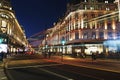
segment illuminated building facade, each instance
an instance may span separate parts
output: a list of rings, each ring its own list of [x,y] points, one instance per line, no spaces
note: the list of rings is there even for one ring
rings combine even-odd
[[[45,31],[49,34],[47,34],[47,38],[43,39],[43,43],[42,43],[38,45],[43,45],[43,51],[46,46],[45,43],[46,40],[47,44],[47,51],[49,52],[53,52],[57,53],[61,52],[64,54],[69,54],[76,55],[82,53],[86,53],[87,55],[91,55],[91,52],[105,53],[103,54],[108,55],[111,50],[114,53],[120,51],[120,42],[119,40],[120,36],[120,32],[119,13],[118,6],[115,2],[114,4],[114,0],[111,2],[108,1],[110,0],[72,0],[72,3],[67,4],[67,10],[64,17],[60,19],[59,20],[58,22],[54,23],[53,27],[49,30],[49,29]],[[112,43],[114,44],[111,44]]]
[[[109,46],[105,41],[110,40],[114,40],[119,38],[119,34],[120,28],[119,24],[118,9],[117,4],[110,2],[106,0],[103,2],[104,1],[92,0],[79,0],[78,3],[68,4],[66,13],[64,17],[56,23],[54,25],[52,29],[52,32],[48,35],[50,35],[48,39],[49,42],[51,46],[49,47],[49,51],[56,52],[62,52],[65,54],[71,54],[82,53],[91,54],[91,52],[95,52],[104,53],[107,55],[109,51],[113,50],[114,51],[118,50],[111,47],[113,46]],[[62,43],[62,42],[64,38],[65,43],[63,47]]]
[[[46,39],[45,40],[46,32],[48,31],[42,31],[38,33],[31,36],[30,37],[29,39],[28,37],[29,44],[30,42],[31,48],[33,48],[34,49],[36,53],[41,52],[46,49],[44,48]]]
[[[0,0],[0,45],[3,45],[1,46],[5,45],[5,47],[3,51],[8,52],[8,51],[11,52],[16,52],[23,49],[26,45],[27,46],[28,43],[26,37],[24,30],[21,25],[20,26],[16,18],[13,9],[12,11],[12,7],[10,3],[10,0]],[[0,52],[2,51],[1,49]]]

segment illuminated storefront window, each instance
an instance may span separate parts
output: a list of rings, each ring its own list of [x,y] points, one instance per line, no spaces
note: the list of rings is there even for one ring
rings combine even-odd
[[[104,41],[104,46],[108,48],[108,51],[115,52],[120,52],[120,40],[106,40],[108,41]]]

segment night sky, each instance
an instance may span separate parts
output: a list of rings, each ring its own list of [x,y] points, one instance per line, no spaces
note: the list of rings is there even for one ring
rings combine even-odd
[[[14,11],[18,21],[19,21],[19,24],[23,26],[25,30],[26,36],[29,37],[39,32],[47,29],[51,27],[54,27],[52,26],[54,22],[57,22],[59,18],[63,16],[66,11],[66,7],[68,2],[73,1],[71,2],[75,1],[78,2],[78,0],[11,0],[11,3]],[[109,0],[109,2],[113,1],[115,0]],[[105,0],[101,0],[99,1],[103,1]]]
[[[66,10],[66,7],[67,3],[71,0],[11,0],[11,2],[13,9],[15,12],[16,17],[20,25],[22,25],[24,27],[27,38],[28,37],[32,36],[32,35],[44,30],[49,28],[52,27],[53,23],[57,21],[58,19],[59,18],[64,14]]]

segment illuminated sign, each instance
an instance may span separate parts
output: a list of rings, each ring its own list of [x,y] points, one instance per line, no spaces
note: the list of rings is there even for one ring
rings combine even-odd
[[[7,53],[7,44],[0,44],[0,53],[3,52]]]

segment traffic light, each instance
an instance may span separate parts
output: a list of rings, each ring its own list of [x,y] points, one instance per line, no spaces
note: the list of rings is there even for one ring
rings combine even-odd
[[[6,44],[7,43],[7,39],[5,38],[0,38],[0,44],[3,44],[1,43]]]
[[[0,38],[0,44],[4,41],[2,40],[4,39]]]
[[[61,42],[63,46],[65,43],[65,38],[63,36]]]

